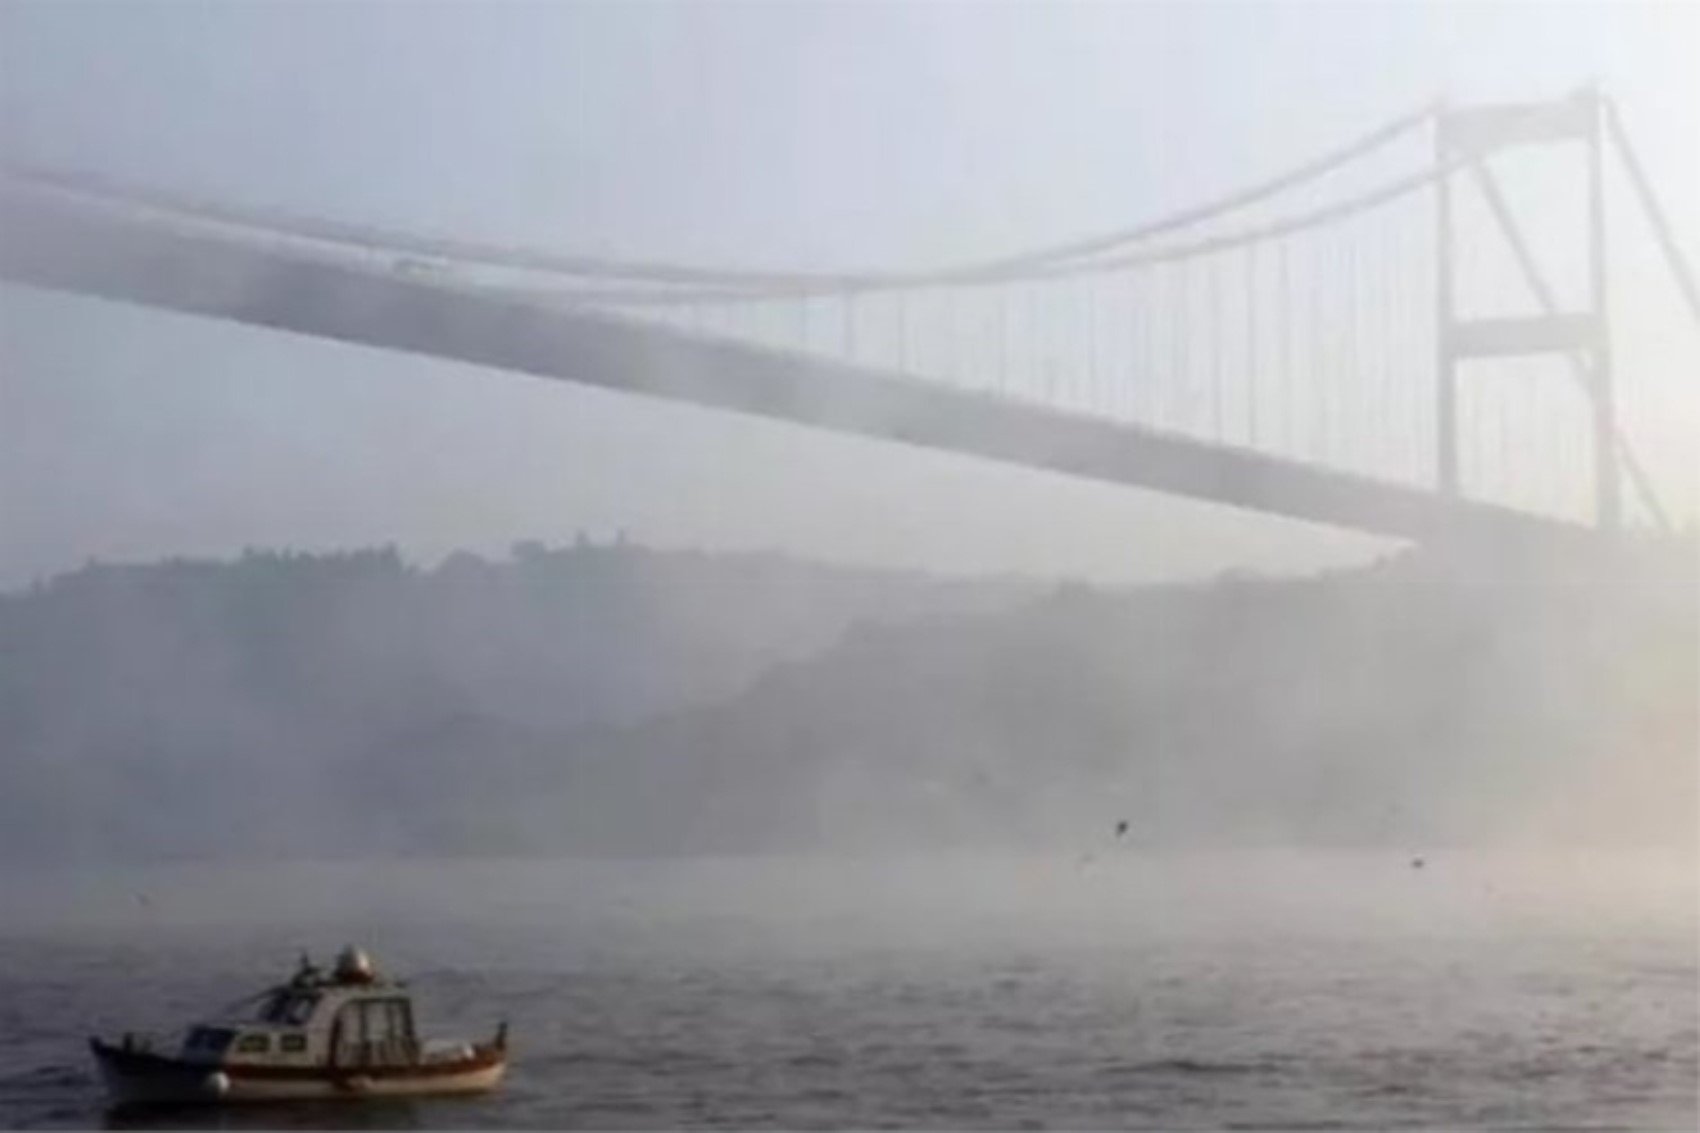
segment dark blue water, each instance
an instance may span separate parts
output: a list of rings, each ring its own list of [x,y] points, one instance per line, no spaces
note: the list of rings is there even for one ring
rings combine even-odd
[[[1492,860],[1438,854],[1419,872],[1400,856],[932,860],[852,864],[769,860],[636,865],[532,862],[176,868],[9,876],[0,893],[0,1126],[135,1124],[264,1127],[775,1127],[1454,1128],[1695,1128],[1699,1072],[1694,866],[1598,855]],[[422,994],[427,1028],[474,1037],[509,1019],[516,1058],[507,1087],[487,1099],[109,1117],[81,1041],[91,1031],[170,1028],[285,973],[303,945],[325,952],[356,939]]]

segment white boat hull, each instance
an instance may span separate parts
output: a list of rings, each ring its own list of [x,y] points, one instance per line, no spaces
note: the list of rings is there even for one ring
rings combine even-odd
[[[184,1105],[457,1095],[483,1093],[496,1088],[506,1070],[505,1052],[493,1046],[476,1047],[469,1058],[367,1069],[200,1064],[142,1051],[134,1051],[91,1040],[108,1095],[114,1105]]]

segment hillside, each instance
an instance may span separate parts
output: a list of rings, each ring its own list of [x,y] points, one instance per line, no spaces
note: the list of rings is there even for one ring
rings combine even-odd
[[[522,543],[508,562],[456,554],[431,571],[412,567],[390,550],[319,556],[254,552],[230,562],[192,561],[87,568],[0,600],[0,855],[269,853],[364,844],[377,820],[359,800],[369,791],[394,801],[421,787],[409,779],[435,759],[451,766],[432,776],[437,792],[489,750],[585,728],[618,726],[734,696],[775,664],[816,654],[853,623],[1004,608],[1035,589],[1015,581],[962,582],[894,572],[842,569],[765,554],[718,555],[582,543],[558,550]]]
[[[813,663],[781,667],[734,701],[595,740],[580,751],[558,800],[566,821],[543,844],[641,853],[893,845],[1061,847],[1099,843],[1114,820],[1129,820],[1129,845],[1417,845],[1539,842],[1692,845],[1697,805],[1696,602],[1690,576],[1484,579],[1411,557],[1372,569],[1307,581],[1235,581],[1116,594],[1066,588],[1011,612],[858,629]]]
[[[1410,553],[1368,569],[1300,580],[1239,579],[1125,591],[958,583],[812,567],[770,559],[670,555],[630,548],[531,549],[507,565],[458,561],[421,573],[385,555],[167,566],[72,577],[1,606],[7,641],[0,847],[14,855],[520,853],[627,855],[1094,845],[1122,818],[1130,846],[1568,844],[1691,845],[1695,830],[1699,615],[1689,559],[1488,573]]]

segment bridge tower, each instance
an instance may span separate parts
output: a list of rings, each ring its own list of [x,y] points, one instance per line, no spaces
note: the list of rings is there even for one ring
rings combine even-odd
[[[1613,386],[1606,262],[1602,137],[1604,101],[1592,87],[1558,102],[1443,106],[1435,118],[1435,161],[1442,174],[1436,182],[1437,445],[1436,469],[1438,489],[1449,496],[1459,494],[1457,381],[1460,363],[1477,358],[1559,354],[1565,356],[1590,402],[1596,525],[1611,532],[1621,524],[1620,438]],[[1502,150],[1553,143],[1580,143],[1585,166],[1588,288],[1586,308],[1562,311],[1487,160]],[[1467,175],[1477,186],[1540,308],[1535,315],[1516,317],[1466,317],[1458,312],[1454,258],[1457,242],[1452,210],[1453,179]]]

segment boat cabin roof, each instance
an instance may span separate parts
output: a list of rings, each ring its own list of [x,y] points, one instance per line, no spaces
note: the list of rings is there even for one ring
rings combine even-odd
[[[304,962],[292,979],[232,1004],[204,1024],[237,1028],[258,1025],[301,1027],[320,1017],[327,1017],[344,1004],[355,1001],[412,999],[403,981],[385,979],[369,969],[353,972],[339,968],[328,975]]]

